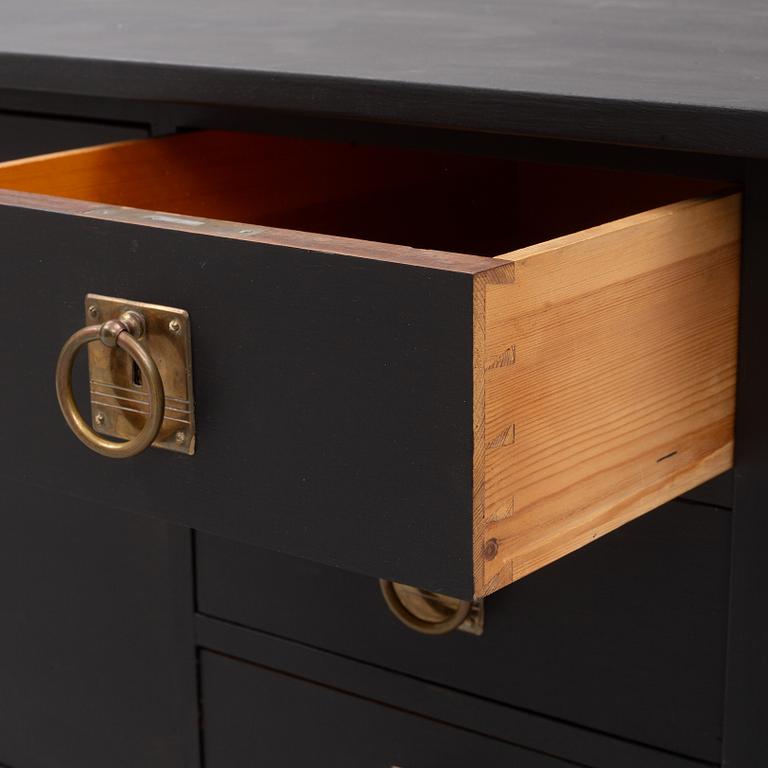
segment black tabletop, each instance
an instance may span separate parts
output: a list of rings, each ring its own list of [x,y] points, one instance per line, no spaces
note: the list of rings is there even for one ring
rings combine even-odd
[[[276,0],[3,0],[0,9],[0,88],[275,108],[338,116],[471,129],[613,141],[738,154],[768,155],[768,2],[760,0]]]

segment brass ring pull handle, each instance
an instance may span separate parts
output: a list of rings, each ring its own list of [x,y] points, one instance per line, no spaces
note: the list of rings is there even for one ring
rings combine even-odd
[[[110,320],[100,325],[87,326],[74,333],[65,343],[59,355],[56,371],[56,389],[59,405],[67,423],[75,435],[88,447],[99,454],[112,458],[128,458],[136,455],[151,445],[156,438],[164,419],[165,399],[163,384],[158,368],[151,356],[137,340],[144,333],[144,321],[140,312],[126,311],[116,320]],[[118,347],[131,356],[141,371],[142,381],[147,382],[149,395],[149,412],[144,425],[137,435],[123,442],[115,442],[102,437],[91,429],[77,408],[72,391],[71,375],[75,356],[81,347],[97,340],[109,347]]]
[[[410,628],[423,634],[436,635],[446,634],[460,627],[468,618],[472,609],[472,602],[447,597],[386,580],[380,579],[380,586],[385,601],[391,612],[404,624]]]

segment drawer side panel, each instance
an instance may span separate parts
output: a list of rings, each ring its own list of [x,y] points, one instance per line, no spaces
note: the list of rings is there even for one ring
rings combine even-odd
[[[476,455],[476,486],[483,505],[476,505],[476,591],[484,595],[524,576],[731,467],[735,391],[740,233],[740,195],[714,199],[686,201],[504,256],[514,267],[514,281],[485,282],[482,413],[484,437]]]

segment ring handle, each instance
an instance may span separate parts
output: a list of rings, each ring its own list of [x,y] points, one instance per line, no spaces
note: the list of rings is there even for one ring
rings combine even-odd
[[[472,602],[455,599],[446,599],[444,605],[450,600],[451,606],[446,612],[445,618],[432,620],[420,617],[406,605],[403,598],[406,593],[401,590],[406,589],[412,589],[388,580],[379,579],[380,587],[387,606],[397,619],[410,628],[421,633],[431,635],[439,635],[446,634],[460,627],[468,618],[472,609]],[[434,597],[440,597],[431,593],[424,593],[420,590],[415,590],[415,593],[430,594]]]
[[[136,455],[151,445],[157,437],[164,418],[165,398],[162,380],[156,364],[150,355],[132,334],[141,331],[140,317],[135,317],[139,313],[127,312],[119,319],[109,320],[102,324],[84,327],[70,336],[61,349],[56,368],[56,388],[57,398],[63,415],[72,432],[88,447],[99,454],[112,458],[128,458]],[[145,424],[136,436],[124,442],[115,442],[102,437],[93,431],[78,410],[72,390],[71,375],[75,358],[81,347],[97,340],[109,347],[118,347],[131,356],[141,371],[143,381],[148,382],[149,398],[149,411]]]

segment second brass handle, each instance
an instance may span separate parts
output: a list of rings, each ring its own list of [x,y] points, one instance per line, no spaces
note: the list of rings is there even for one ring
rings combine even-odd
[[[423,634],[434,635],[446,634],[460,627],[468,618],[472,609],[472,602],[459,600],[452,600],[455,604],[443,619],[430,621],[417,615],[404,601],[403,596],[398,590],[406,587],[381,578],[379,582],[383,597],[388,607],[395,617],[408,627]],[[422,592],[415,589],[417,593]]]
[[[164,418],[165,398],[162,380],[156,364],[151,356],[132,334],[138,333],[141,326],[141,318],[136,312],[127,312],[118,319],[109,320],[103,324],[84,327],[70,336],[61,349],[56,368],[56,394],[63,416],[73,432],[85,445],[101,455],[113,458],[128,458],[136,455],[151,445],[157,437]],[[142,374],[142,381],[147,381],[149,398],[149,412],[144,425],[137,435],[123,442],[117,442],[104,438],[92,430],[79,411],[72,392],[71,373],[77,352],[86,344],[97,341],[111,347],[117,346],[132,357]]]

